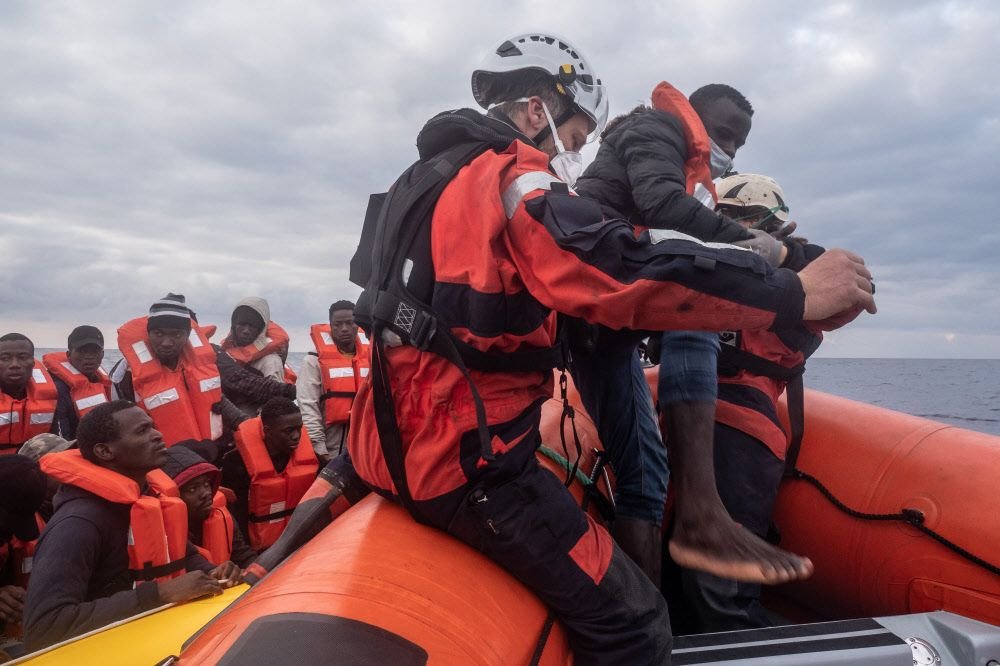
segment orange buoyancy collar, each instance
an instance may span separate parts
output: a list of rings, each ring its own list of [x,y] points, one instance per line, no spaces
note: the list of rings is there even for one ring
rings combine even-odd
[[[652,94],[652,107],[678,117],[681,122],[688,149],[687,159],[684,164],[684,170],[687,193],[697,198],[710,209],[714,209],[717,195],[711,174],[711,142],[703,122],[684,94],[670,84],[664,81],[657,85]],[[711,196],[711,201],[706,200],[706,194]]]
[[[53,377],[57,378],[64,382],[69,388],[74,408],[80,418],[98,405],[109,400],[111,393],[111,382],[106,371],[100,366],[97,371],[98,381],[93,382],[70,362],[66,352],[53,352],[43,356],[43,363]]]
[[[51,377],[42,364],[36,360],[27,384],[26,398],[18,400],[0,391],[0,455],[16,453],[23,443],[36,435],[50,432],[53,424],[58,394]]]
[[[44,473],[60,482],[78,487],[113,503],[131,505],[128,546],[129,560],[129,572],[134,581],[167,580],[185,572],[188,527],[186,504],[177,496],[178,492],[172,480],[160,470],[154,470],[146,475],[150,494],[142,494],[138,484],[130,478],[84,459],[80,451],[75,449],[44,456],[39,463]]]
[[[199,327],[192,327],[187,343],[183,347],[176,371],[165,368],[152,353],[146,327],[147,317],[141,317],[128,322],[118,329],[118,345],[129,366],[137,403],[150,415],[168,447],[186,439],[217,440],[222,434],[222,417],[212,411],[212,407],[222,399],[221,379],[215,360],[215,351]]]
[[[249,495],[249,516],[248,535],[252,548],[259,550],[269,547],[279,538],[296,506],[315,479],[318,469],[318,463],[305,427],[302,428],[300,441],[284,470],[280,474],[276,470],[265,445],[262,420],[258,417],[242,422],[235,434],[235,444],[251,479]]]
[[[324,414],[326,426],[348,422],[355,395],[369,374],[370,360],[370,346],[368,340],[359,332],[356,343],[356,351],[353,357],[344,356],[338,349],[331,336],[329,324],[314,324],[310,329],[310,335],[315,346],[318,357],[322,379]]]
[[[277,354],[283,359],[287,356],[289,336],[281,326],[272,321],[267,324],[265,336],[260,336],[249,344],[237,347],[233,341],[231,332],[223,341],[221,346],[233,359],[242,364],[251,363],[270,354]]]

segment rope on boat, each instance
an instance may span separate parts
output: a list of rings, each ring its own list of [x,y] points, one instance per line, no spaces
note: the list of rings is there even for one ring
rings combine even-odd
[[[995,575],[1000,576],[1000,567],[974,554],[924,525],[925,517],[920,510],[904,508],[900,513],[868,513],[859,511],[849,507],[832,494],[832,492],[815,477],[796,468],[789,470],[788,478],[807,482],[814,487],[838,509],[844,513],[856,519],[872,521],[896,521],[908,524],[941,544],[965,559]]]

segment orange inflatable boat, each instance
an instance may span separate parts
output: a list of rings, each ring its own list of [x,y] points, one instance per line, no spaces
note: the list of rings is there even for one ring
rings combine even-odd
[[[1000,437],[975,432],[809,390],[805,397],[805,436],[796,468],[818,480],[835,498],[851,509],[868,515],[868,519],[853,516],[840,509],[815,486],[804,480],[785,480],[779,495],[774,519],[782,534],[781,547],[812,557],[816,572],[809,580],[783,587],[779,591],[815,617],[837,618],[879,614],[913,613],[943,609],[1000,626],[1000,576],[938,541],[925,530],[981,559],[1000,565]],[[915,521],[923,530],[899,520],[883,519],[893,515]]]
[[[547,611],[526,589],[483,556],[441,532],[418,525],[398,506],[371,496],[336,521],[195,636],[180,656],[183,664],[308,662],[328,653],[337,663],[448,664],[565,664],[571,659],[558,623],[547,633]],[[893,515],[911,509],[922,514],[924,527],[988,559],[996,556],[1000,525],[996,512],[995,480],[1000,477],[1000,439],[814,392],[806,393],[806,432],[798,467],[819,479],[835,497],[856,511]],[[943,609],[1000,625],[1000,578],[911,526],[898,521],[864,520],[846,514],[813,486],[802,480],[787,480],[781,490],[776,518],[783,534],[782,547],[811,556],[817,571],[811,580],[783,588],[780,594],[814,620],[907,613]],[[591,472],[597,440],[590,420],[578,412],[577,425],[585,455],[574,488],[578,495]],[[552,400],[543,411],[543,441],[558,448],[560,404]],[[567,474],[563,453],[549,450],[539,457],[555,474]]]
[[[182,653],[179,664],[252,663],[317,663],[318,656],[328,655],[338,663],[406,664],[567,664],[571,659],[562,630],[549,619],[547,609],[528,590],[482,554],[442,532],[416,523],[402,508],[373,494],[349,510],[200,632]],[[577,414],[577,424],[583,454],[572,490],[580,502],[595,464],[594,450],[599,446],[593,426],[585,414]],[[557,442],[561,405],[553,399],[542,409],[547,441]],[[538,460],[562,478],[568,474],[566,453],[545,447]],[[569,446],[569,460],[575,460],[574,446]],[[567,422],[568,442],[573,438]],[[603,479],[595,487],[607,488]]]

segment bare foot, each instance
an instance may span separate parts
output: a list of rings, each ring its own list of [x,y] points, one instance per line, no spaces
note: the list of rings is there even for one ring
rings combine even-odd
[[[777,584],[809,577],[813,572],[813,563],[807,558],[801,557],[772,546],[735,522],[726,513],[709,519],[702,518],[694,523],[678,520],[668,546],[671,557],[679,565],[728,579],[754,583]]]

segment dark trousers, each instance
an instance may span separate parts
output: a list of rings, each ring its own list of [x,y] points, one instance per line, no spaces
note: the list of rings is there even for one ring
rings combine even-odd
[[[465,497],[444,527],[454,536],[485,554],[525,584],[546,604],[565,627],[576,664],[670,664],[671,637],[665,600],[640,569],[615,545],[609,534],[586,516],[557,476],[540,467],[532,455],[518,472],[502,479],[489,475],[489,480],[471,484]]]
[[[785,464],[760,441],[740,431],[716,422],[715,427],[714,457],[717,486],[723,503],[732,518],[761,538],[766,537]],[[683,593],[688,611],[695,615],[699,629],[703,632],[729,631],[769,626],[772,624],[760,603],[761,585],[732,581],[701,572],[683,570],[681,575]]]

